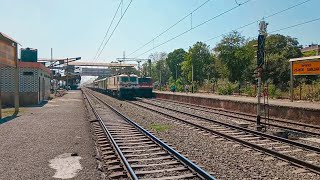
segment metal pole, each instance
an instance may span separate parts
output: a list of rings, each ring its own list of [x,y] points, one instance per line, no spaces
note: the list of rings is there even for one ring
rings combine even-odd
[[[261,124],[261,99],[260,100],[261,94],[261,70],[263,69],[259,68],[258,71],[258,76],[257,80],[258,78],[257,89],[258,89],[257,92],[257,101],[258,99],[257,106],[257,129],[259,129]]]
[[[151,77],[152,70],[151,59],[148,60],[149,64],[149,77]]]
[[[293,63],[291,60],[290,65],[290,101],[293,102],[293,92],[294,94],[293,90],[294,92],[293,87],[293,72],[292,74],[293,67]]]
[[[194,93],[194,81],[193,83],[194,77],[194,72],[193,68],[194,70],[193,65],[192,63],[192,93]]]
[[[14,99],[15,109],[15,113],[16,115],[19,111],[19,75],[18,58],[18,44],[15,44],[15,49],[14,47],[15,53],[14,51],[15,55],[14,54],[15,58],[15,70],[14,74],[15,74],[14,78],[15,86],[15,94]]]
[[[259,24],[259,31],[258,42],[257,61],[257,67],[258,65],[257,72],[257,81],[258,79],[257,86],[258,89],[257,94],[257,109],[256,107],[257,112],[257,116],[256,127],[258,131],[261,130],[261,81],[263,69],[264,61],[264,52],[265,40],[265,36],[267,32],[267,25],[269,24],[264,21],[261,21]]]
[[[162,78],[161,73],[162,75],[161,70],[161,68],[159,74],[160,72],[160,84],[159,82],[160,92],[161,90],[161,84]]]
[[[138,75],[141,76],[141,69],[140,64],[141,60],[136,61],[138,62]]]
[[[177,79],[177,66],[179,65],[176,65],[176,81]]]
[[[69,88],[68,87],[68,79],[69,81],[68,76],[68,59],[67,57],[67,61],[66,74],[66,86],[67,92]]]

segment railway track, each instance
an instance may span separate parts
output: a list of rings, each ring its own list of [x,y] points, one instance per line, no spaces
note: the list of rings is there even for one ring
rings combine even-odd
[[[169,100],[161,99],[155,99],[151,101],[154,101],[162,103],[170,103],[174,105],[178,105],[181,107],[183,107],[203,112],[216,114],[222,116],[229,117],[253,123],[256,123],[256,116],[251,114],[233,111],[222,109],[204,106],[187,103]],[[288,130],[301,133],[318,136],[320,136],[320,126],[310,124],[295,122],[292,121],[273,118],[269,118],[269,121],[274,122],[276,123],[261,122],[261,124],[263,124],[267,126],[279,128]],[[290,125],[294,126],[296,127],[290,127]]]
[[[173,179],[215,179],[210,174],[206,172],[165,143],[134,122],[111,106],[106,102],[92,93],[88,90],[83,90],[84,96],[97,120],[92,122],[98,139],[99,148],[105,162],[105,168],[110,178],[117,179],[128,179],[156,179],[160,180]]]
[[[154,104],[149,102],[139,101],[133,102],[128,102],[132,104],[170,118],[171,119],[180,123],[186,124],[203,132],[211,136],[216,136],[216,137],[234,141],[261,152],[283,160],[290,164],[296,165],[304,170],[308,170],[315,173],[320,174],[320,148],[304,144],[279,137],[256,131],[221,122],[216,120],[182,111]]]

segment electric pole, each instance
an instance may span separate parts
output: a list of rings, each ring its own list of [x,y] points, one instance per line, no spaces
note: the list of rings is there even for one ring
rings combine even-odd
[[[258,90],[257,95],[257,130],[261,130],[261,89],[261,82],[263,70],[264,61],[264,57],[265,53],[264,54],[265,42],[265,37],[267,32],[267,28],[268,22],[267,24],[264,20],[259,23],[259,32],[258,41],[257,60],[257,82],[258,80],[257,87]]]
[[[151,59],[148,59],[149,69],[149,77],[151,77],[152,69]]]
[[[175,79],[177,80],[177,72],[178,64],[176,64],[176,75],[175,73],[176,77]]]
[[[194,81],[193,83],[194,79],[194,68],[192,63],[192,93],[194,93]]]
[[[68,66],[69,58],[67,58],[67,62],[66,71],[66,87],[67,91],[69,90],[68,83],[69,85],[68,80],[69,82],[68,73],[69,73],[68,70]]]

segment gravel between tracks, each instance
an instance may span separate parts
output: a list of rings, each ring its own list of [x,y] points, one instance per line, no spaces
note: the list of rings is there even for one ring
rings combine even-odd
[[[255,130],[257,125],[253,122],[249,122],[244,120],[240,120],[236,118],[232,117],[228,117],[212,113],[193,109],[186,107],[179,106],[179,104],[171,103],[173,102],[157,101],[149,101],[152,103],[166,107],[171,108],[182,111],[186,111],[193,114],[217,120],[221,122],[232,124],[237,126],[238,124],[234,122],[244,122],[250,124],[249,128],[253,130]],[[302,143],[318,147],[320,147],[320,144],[315,142],[308,141],[301,139],[295,140],[301,143]],[[267,133],[273,135],[273,133],[283,129],[271,126],[268,126]],[[293,133],[296,135],[303,137],[313,137],[320,138],[317,136],[300,133]],[[306,128],[303,130],[308,130],[312,132],[316,132],[320,131],[315,129],[310,128]],[[269,121],[274,124],[281,125],[287,125],[285,124],[286,123],[275,122]],[[293,127],[298,129],[302,127],[301,126],[293,125],[288,125],[286,126],[291,127]],[[246,119],[246,116],[240,115],[233,115],[239,117],[245,117]]]
[[[251,150],[242,146],[237,143],[221,139],[222,138],[210,138],[210,136],[200,133],[195,130],[192,130],[185,125],[178,124],[164,117],[122,101],[97,93],[101,97],[109,102],[119,110],[134,120],[148,130],[153,131],[155,135],[172,145],[184,155],[185,155],[199,165],[204,167],[205,170],[212,172],[215,177],[219,179],[320,179],[320,176],[316,174],[307,172],[303,173],[295,173],[293,172],[299,168],[285,165],[281,166],[282,161],[276,159],[270,158],[270,156],[257,154],[257,151]],[[170,127],[167,131],[157,132],[151,129],[150,124],[165,124]]]

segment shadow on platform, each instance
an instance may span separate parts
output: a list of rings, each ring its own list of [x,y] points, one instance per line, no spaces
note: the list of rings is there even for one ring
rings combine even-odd
[[[39,104],[34,105],[30,105],[22,106],[23,107],[42,107],[48,103],[48,100],[45,100],[43,101]]]
[[[18,114],[19,113],[15,113],[9,116],[5,116],[7,117],[0,119],[0,125],[10,121],[18,117],[19,117]]]

